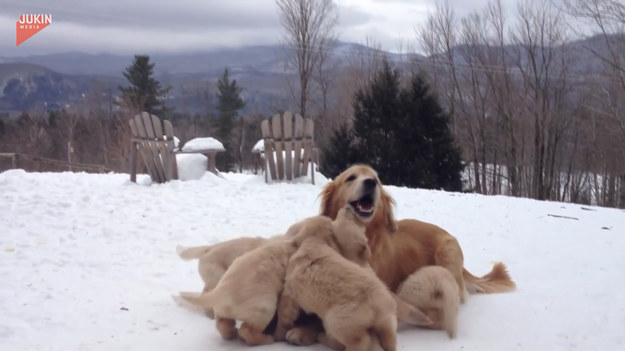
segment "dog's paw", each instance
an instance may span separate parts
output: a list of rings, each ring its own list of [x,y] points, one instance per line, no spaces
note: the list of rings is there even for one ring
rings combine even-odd
[[[320,333],[317,340],[322,344],[334,350],[343,350],[344,346],[339,342],[325,333]],[[370,346],[374,346],[373,344]]]
[[[302,346],[306,346],[314,344],[317,338],[317,332],[313,330],[305,328],[300,327],[296,327],[289,330],[286,334],[286,341],[291,344],[296,345]]]
[[[276,342],[280,342],[285,341],[286,336],[287,332],[285,329],[278,326],[274,332],[273,335],[273,337]]]
[[[220,330],[220,334],[223,339],[226,340],[233,340],[239,337],[239,333],[237,329],[235,328],[231,328],[233,329],[224,330]]]

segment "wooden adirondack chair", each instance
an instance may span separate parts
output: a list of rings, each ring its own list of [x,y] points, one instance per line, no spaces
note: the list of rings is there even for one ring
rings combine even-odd
[[[314,147],[314,124],[311,118],[304,119],[299,113],[294,115],[287,111],[282,114],[276,114],[270,119],[265,120],[261,122],[261,128],[264,144],[264,150],[265,160],[263,163],[265,170],[265,179],[267,183],[269,174],[273,181],[280,181],[285,180],[290,181],[296,178],[307,175],[309,165],[310,165],[311,179],[314,185],[314,173],[313,164],[316,159],[316,150]]]
[[[178,169],[176,159],[176,154],[181,153],[201,153],[206,155],[208,159],[208,170],[217,173],[214,162],[216,153],[224,150],[214,148],[199,150],[186,151],[178,150],[175,145],[174,140],[173,127],[170,121],[166,120],[161,121],[157,116],[142,112],[129,121],[132,133],[130,163],[130,177],[131,181],[136,182],[137,165],[137,152],[141,155],[147,171],[154,182],[161,183],[175,179],[178,179]]]

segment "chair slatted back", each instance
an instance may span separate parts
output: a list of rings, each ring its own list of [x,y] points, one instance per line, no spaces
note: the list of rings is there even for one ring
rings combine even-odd
[[[266,170],[274,181],[281,181],[285,180],[290,181],[294,179],[308,174],[308,167],[313,156],[314,140],[314,122],[309,118],[304,118],[298,114],[293,115],[292,113],[287,111],[282,114],[276,114],[271,118],[261,122],[261,130],[264,142],[264,152],[266,160]]]

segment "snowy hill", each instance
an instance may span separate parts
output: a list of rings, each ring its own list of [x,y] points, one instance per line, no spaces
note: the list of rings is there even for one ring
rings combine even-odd
[[[0,174],[0,317],[0,350],[249,350],[243,343],[221,341],[210,319],[175,305],[170,296],[181,290],[199,291],[202,286],[195,263],[181,261],[175,253],[176,244],[189,245],[212,243],[243,235],[270,236],[284,231],[294,221],[317,214],[320,185],[300,184],[265,184],[262,177],[227,173],[224,180],[208,173],[198,180],[152,185],[144,178],[134,185],[124,174],[97,175],[65,173],[27,173],[15,169]],[[621,210],[512,198],[386,187],[397,202],[397,218],[416,218],[438,224],[457,237],[465,253],[465,267],[478,276],[488,271],[492,261],[505,261],[519,288],[515,293],[470,297],[460,313],[458,338],[450,341],[444,333],[403,326],[399,332],[399,350],[547,350],[582,349],[613,350],[625,348],[625,301],[622,279],[625,266],[625,212]],[[299,349],[282,343],[256,348],[253,350],[294,350]],[[317,345],[301,350],[326,350]]]

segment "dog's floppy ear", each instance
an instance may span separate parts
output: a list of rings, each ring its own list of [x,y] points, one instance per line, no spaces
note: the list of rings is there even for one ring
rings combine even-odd
[[[321,200],[320,211],[320,215],[329,217],[333,218],[333,213],[332,205],[337,187],[336,180],[327,183],[323,188],[320,194]]]
[[[386,191],[382,189],[381,193],[382,207],[385,223],[389,232],[393,233],[397,231],[397,223],[394,214],[393,208],[395,205],[395,201]]]

